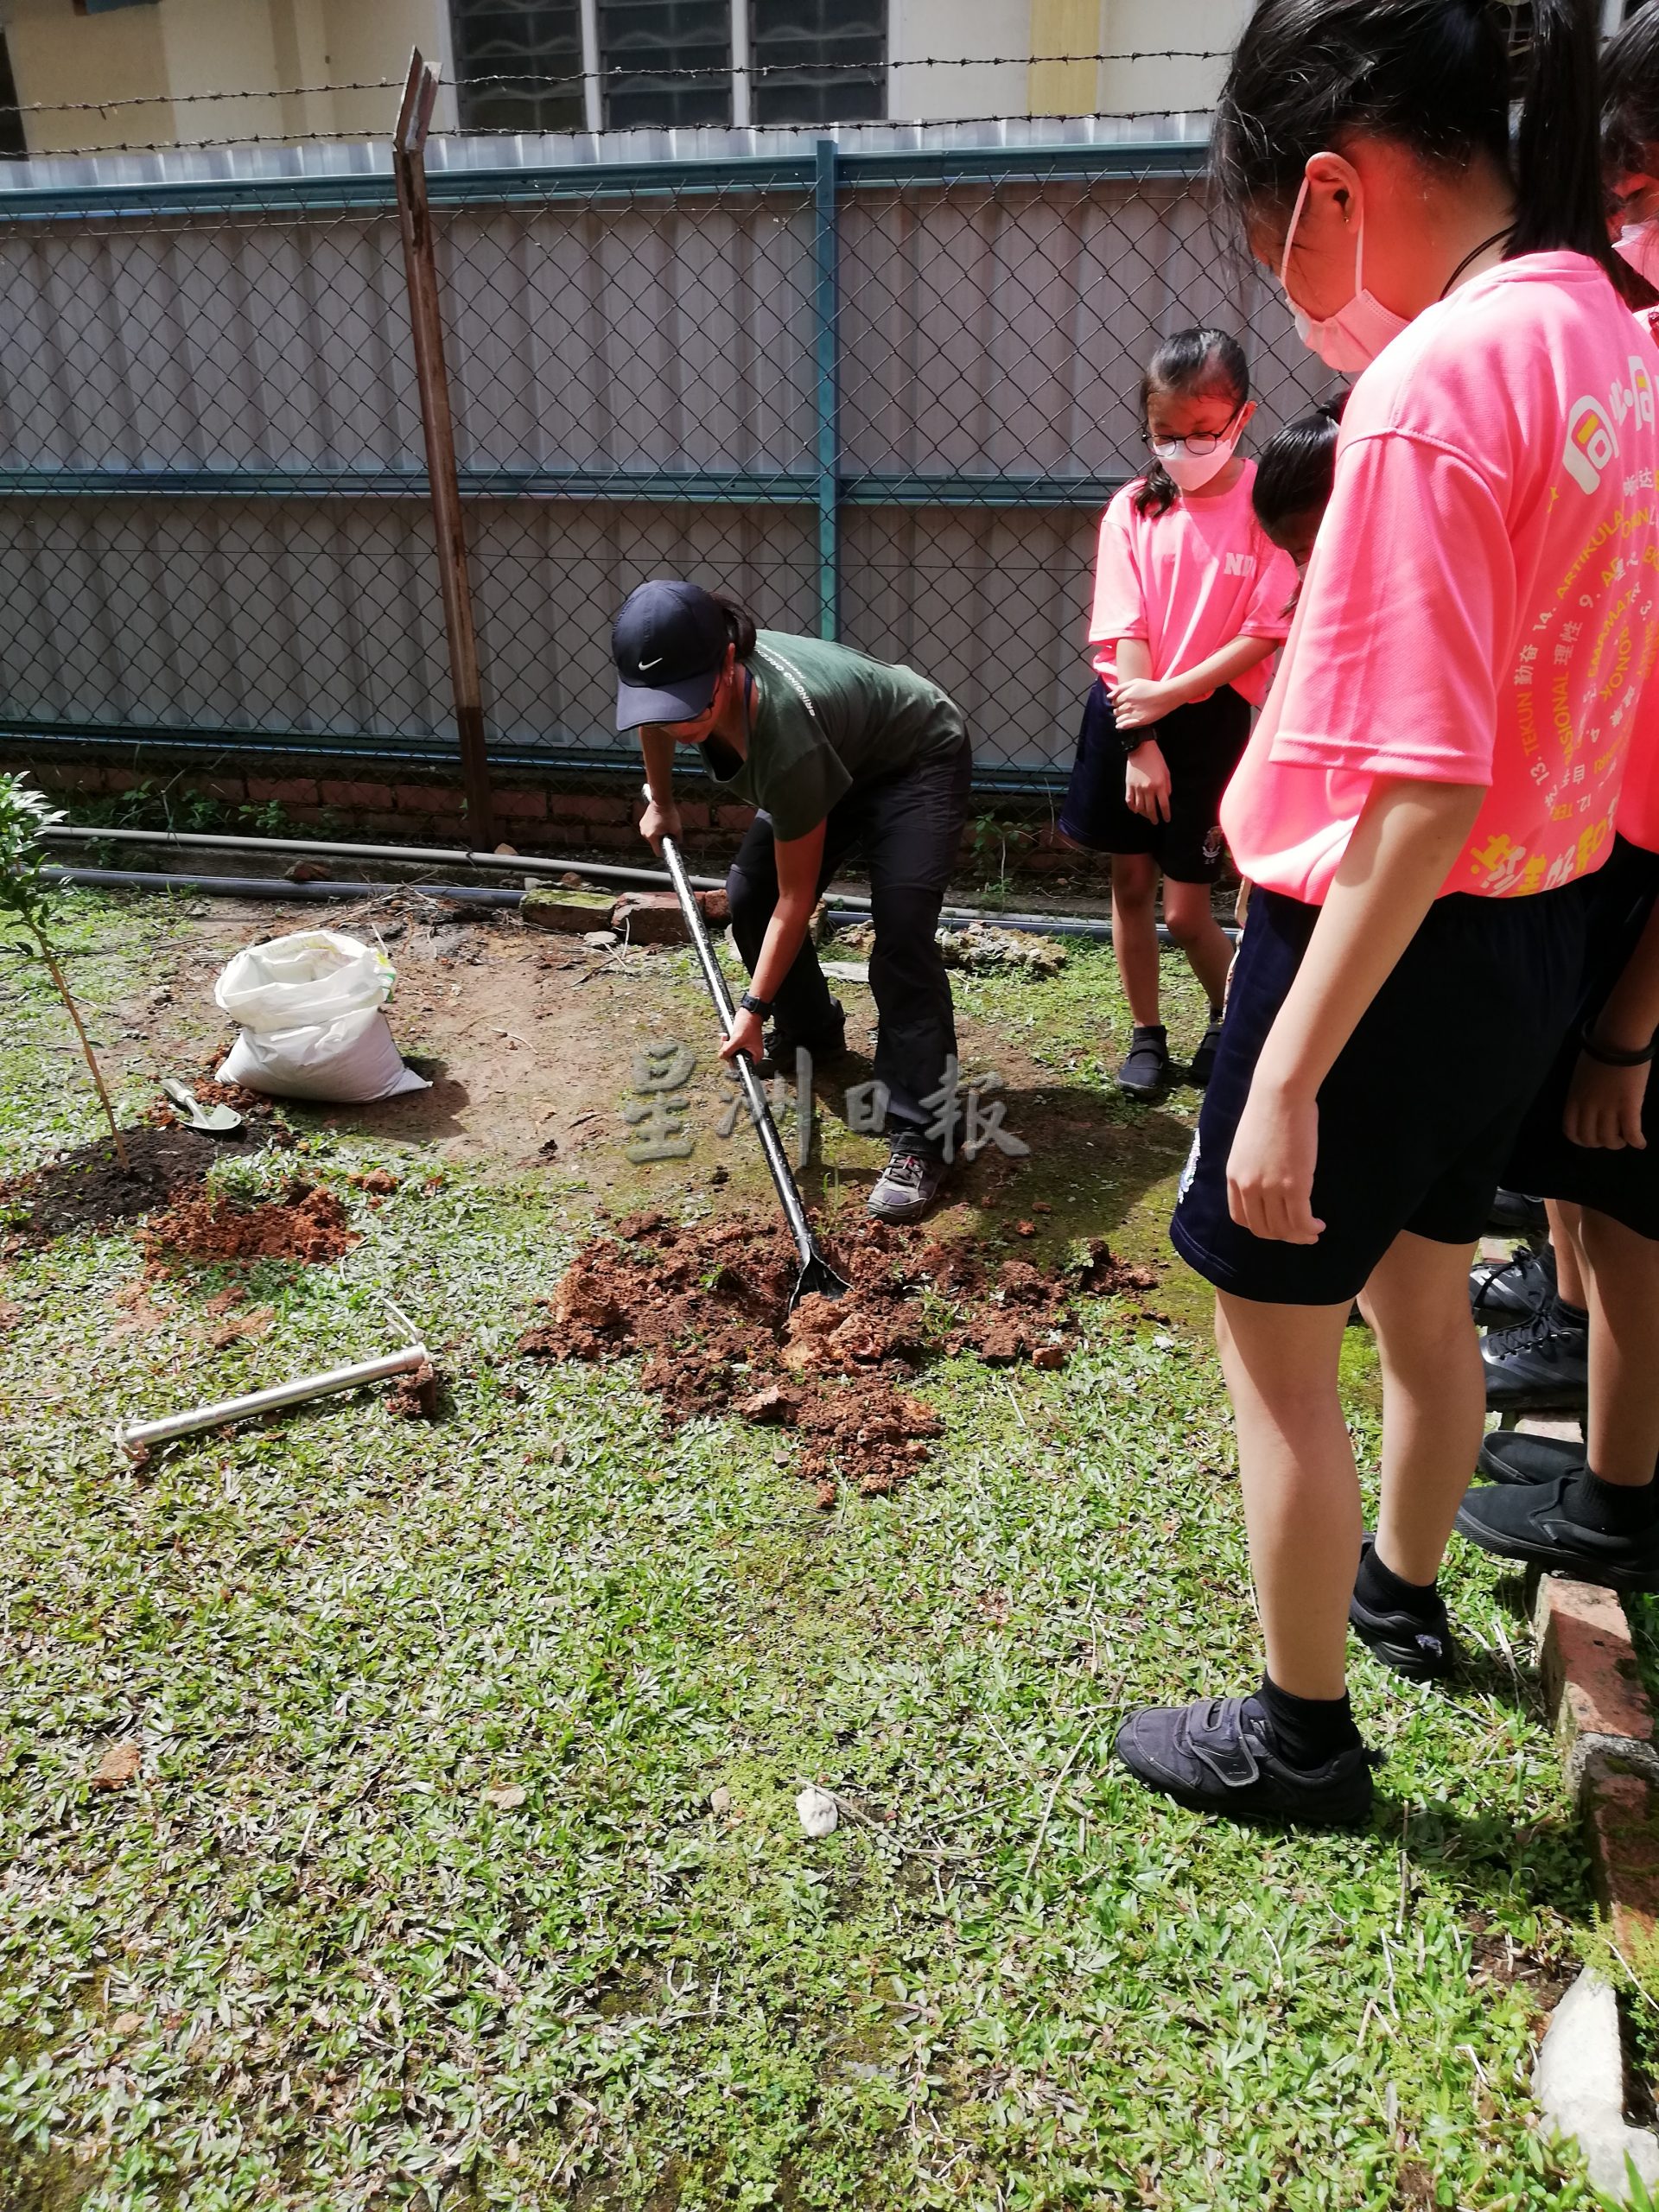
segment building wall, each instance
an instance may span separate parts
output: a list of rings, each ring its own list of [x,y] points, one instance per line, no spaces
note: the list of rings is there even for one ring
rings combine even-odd
[[[31,151],[325,135],[384,136],[396,94],[378,89],[297,96],[291,88],[400,81],[416,45],[451,79],[449,0],[162,0],[80,17],[66,0],[0,0],[0,10],[22,105],[138,99],[146,104],[100,113],[84,105],[24,118]],[[889,0],[889,115],[899,121],[1204,108],[1211,101],[1222,65],[1185,61],[1103,64],[1044,59],[1152,48],[1227,46],[1249,11],[1246,0]],[[435,118],[438,130],[454,128],[454,93],[447,92]],[[200,103],[185,96],[233,89],[245,96]]]

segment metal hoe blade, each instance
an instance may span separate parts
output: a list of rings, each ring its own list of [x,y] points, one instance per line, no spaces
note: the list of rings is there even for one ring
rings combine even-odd
[[[838,1298],[852,1288],[820,1249],[809,1228],[802,1202],[754,1064],[745,1053],[734,1060],[772,1179],[803,1265],[785,1310],[791,1313],[803,1298],[810,1294]],[[662,856],[673,884],[712,1002],[728,1038],[735,1026],[735,1015],[729,994],[674,840],[664,836],[661,842]]]

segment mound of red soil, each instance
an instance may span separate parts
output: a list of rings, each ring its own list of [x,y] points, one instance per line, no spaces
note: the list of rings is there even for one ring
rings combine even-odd
[[[526,1332],[518,1349],[531,1357],[594,1360],[644,1351],[643,1382],[675,1420],[730,1406],[752,1422],[794,1427],[804,1440],[798,1471],[817,1484],[821,1503],[833,1503],[838,1476],[868,1495],[889,1491],[928,1453],[927,1440],[940,1433],[938,1416],[897,1384],[934,1357],[969,1351],[991,1364],[1063,1365],[1075,1295],[1141,1292],[1155,1279],[1115,1259],[1103,1242],[1090,1245],[1084,1265],[1058,1276],[1018,1259],[988,1266],[969,1243],[930,1242],[924,1230],[864,1224],[842,1242],[836,1262],[853,1287],[845,1298],[807,1297],[791,1316],[785,1310],[799,1268],[792,1243],[782,1229],[728,1222],[686,1228],[650,1213],[630,1216],[579,1254],[551,1300],[552,1320]]]
[[[296,1179],[279,1199],[246,1208],[205,1192],[178,1196],[166,1210],[153,1216],[140,1234],[153,1267],[168,1268],[181,1260],[207,1264],[269,1258],[317,1262],[337,1259],[359,1241],[339,1198],[330,1191]]]
[[[27,1243],[40,1244],[80,1230],[111,1231],[164,1204],[177,1191],[200,1185],[212,1165],[231,1151],[242,1155],[269,1142],[269,1130],[244,1130],[229,1138],[213,1139],[169,1121],[166,1126],[123,1129],[131,1173],[122,1170],[108,1137],[76,1148],[29,1174],[0,1185],[0,1211],[16,1217],[11,1225]]]

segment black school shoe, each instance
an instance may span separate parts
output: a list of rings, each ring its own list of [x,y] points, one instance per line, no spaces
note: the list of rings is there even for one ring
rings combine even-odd
[[[1478,1472],[1491,1483],[1516,1485],[1535,1484],[1573,1473],[1586,1464],[1585,1443],[1524,1432],[1499,1430],[1489,1433],[1483,1440],[1478,1460]]]
[[[1373,1798],[1371,1770],[1381,1757],[1360,1744],[1309,1770],[1292,1765],[1280,1751],[1271,1724],[1255,1697],[1200,1700],[1179,1708],[1144,1708],[1130,1715],[1116,1737],[1116,1754],[1139,1781],[1191,1809],[1240,1820],[1274,1819],[1322,1827],[1362,1823],[1370,1817]]]
[[[1142,1101],[1155,1098],[1167,1087],[1171,1063],[1164,1026],[1136,1026],[1133,1028],[1130,1050],[1116,1073],[1118,1087],[1128,1096]]]
[[[1541,1481],[1477,1488],[1467,1492],[1456,1517],[1456,1529],[1488,1553],[1621,1591],[1659,1591],[1659,1522],[1630,1532],[1608,1531],[1592,1526],[1574,1507],[1573,1491],[1582,1475],[1582,1469]]]
[[[1361,1640],[1386,1667],[1412,1681],[1442,1681],[1456,1671],[1458,1650],[1445,1605],[1436,1591],[1429,1605],[1421,1611],[1373,1607],[1363,1602],[1357,1586],[1349,1608],[1349,1621]],[[1367,1534],[1362,1542],[1362,1580],[1365,1563],[1374,1548],[1374,1539]]]
[[[1488,1331],[1481,1344],[1487,1409],[1500,1412],[1572,1412],[1583,1410],[1587,1402],[1588,1315],[1567,1311],[1554,1299],[1529,1319],[1510,1328]]]
[[[1489,1226],[1497,1234],[1515,1234],[1541,1238],[1548,1233],[1548,1219],[1542,1198],[1501,1187],[1495,1193],[1489,1213]]]
[[[1527,1244],[1519,1244],[1505,1262],[1478,1261],[1471,1270],[1469,1284],[1471,1310],[1478,1323],[1503,1326],[1514,1319],[1528,1318],[1554,1299],[1558,1288],[1554,1251],[1548,1245],[1536,1249]]]
[[[1221,1035],[1222,1016],[1212,1010],[1204,1034],[1189,1063],[1189,1080],[1195,1087],[1206,1088],[1212,1074]]]

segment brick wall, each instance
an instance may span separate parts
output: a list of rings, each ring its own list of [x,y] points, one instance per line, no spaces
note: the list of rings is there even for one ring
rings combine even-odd
[[[161,763],[142,771],[91,760],[0,755],[0,769],[27,769],[35,781],[74,817],[77,798],[105,798],[147,787],[210,798],[229,810],[275,804],[295,830],[341,841],[459,847],[466,842],[461,785],[443,776],[403,772],[385,779],[369,774],[238,772],[218,769],[210,773]],[[650,862],[636,829],[641,801],[622,789],[571,788],[556,778],[499,782],[493,792],[499,839],[525,853]],[[1103,865],[1080,860],[1058,844],[1046,804],[1010,804],[997,820],[1011,874],[1048,878],[1065,874],[1091,883],[1103,881]],[[753,817],[747,806],[682,800],[688,853],[696,859],[724,862]],[[964,851],[972,846],[972,823],[964,832]],[[989,849],[994,869],[1000,857],[996,842]]]

